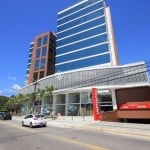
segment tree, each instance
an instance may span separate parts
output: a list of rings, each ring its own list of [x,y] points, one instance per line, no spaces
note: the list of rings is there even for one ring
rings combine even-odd
[[[47,85],[45,88],[45,92],[50,95],[51,95],[54,90],[54,87],[52,86],[48,87]]]
[[[42,109],[41,105],[43,97],[44,99],[45,89],[39,89],[38,87],[37,92],[37,97],[38,95],[40,99],[38,99],[38,96],[36,101],[37,103],[37,104],[36,107],[37,105],[36,110],[39,114],[42,110],[40,109]]]
[[[0,110],[3,111],[4,109],[7,110],[6,106],[4,105],[8,102],[9,98],[5,96],[0,96]]]

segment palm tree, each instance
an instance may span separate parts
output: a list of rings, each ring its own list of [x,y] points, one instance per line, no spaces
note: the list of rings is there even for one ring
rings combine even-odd
[[[19,93],[19,94],[14,97],[14,101],[16,106],[16,113],[20,112],[21,114],[21,109],[22,103],[24,96],[24,95]]]
[[[47,85],[45,88],[45,94],[49,96],[50,96],[50,101],[54,100],[53,99],[53,95],[52,94],[55,89],[53,86],[48,87]]]
[[[32,93],[30,93],[26,95],[26,99],[28,99],[28,107],[31,109],[29,110],[31,114],[32,113],[34,112],[35,101],[36,99],[36,93],[34,92]]]
[[[45,88],[45,91],[49,94],[53,94],[51,93],[55,90],[53,86],[48,87],[47,85]]]
[[[41,108],[42,110],[41,104],[42,104],[45,92],[45,89],[39,89],[38,87],[37,91],[37,95],[41,98],[38,100],[38,105],[37,109],[38,113],[41,113],[42,112]]]
[[[47,85],[45,88],[45,95],[49,97],[50,111],[52,116],[52,110],[53,112],[52,108],[53,102],[53,95],[52,94],[55,89],[53,86],[48,87]]]
[[[11,96],[8,101],[5,105],[9,110],[15,113],[17,113],[17,100],[15,96]]]

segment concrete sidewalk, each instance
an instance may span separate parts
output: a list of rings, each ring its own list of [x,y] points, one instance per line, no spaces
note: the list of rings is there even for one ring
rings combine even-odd
[[[121,134],[131,136],[141,137],[143,138],[150,139],[150,124],[141,124],[127,123],[113,122],[97,121],[93,121],[93,120],[92,116],[87,118],[66,116],[65,117],[61,116],[63,117],[58,117],[58,118],[54,120],[52,119],[47,119],[48,121],[48,126],[52,126],[66,128],[74,128],[81,129],[92,130],[104,132],[107,132],[115,134]],[[20,120],[24,117],[13,116],[13,120]]]
[[[113,122],[99,121],[79,120],[72,120],[71,118],[69,119],[65,119],[49,120],[49,125],[52,125],[62,127],[66,127],[79,128],[91,130],[101,131],[115,133],[119,134],[123,134],[135,136],[145,137],[150,139],[150,124],[141,124],[127,123]]]

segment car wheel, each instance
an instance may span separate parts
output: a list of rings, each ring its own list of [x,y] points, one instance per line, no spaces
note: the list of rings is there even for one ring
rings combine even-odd
[[[32,127],[32,123],[31,121],[29,127],[32,128],[33,126]]]
[[[22,126],[24,126],[24,121],[22,121]]]
[[[44,125],[43,126],[43,127],[47,127],[47,124],[46,124]]]

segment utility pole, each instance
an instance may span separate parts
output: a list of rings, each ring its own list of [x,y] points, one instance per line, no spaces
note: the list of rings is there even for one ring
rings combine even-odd
[[[37,80],[34,80],[34,84],[33,82],[34,88],[34,98],[32,106],[32,113],[34,113],[35,107],[36,95],[37,83],[38,85]]]

